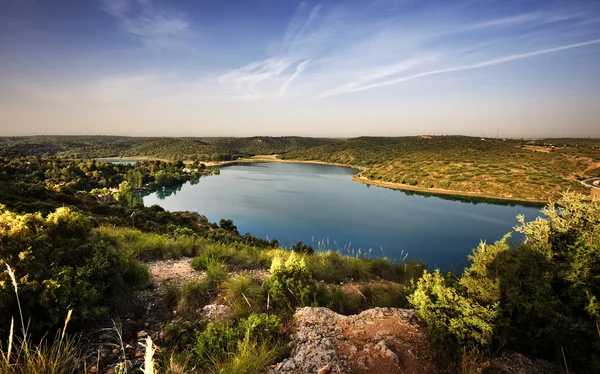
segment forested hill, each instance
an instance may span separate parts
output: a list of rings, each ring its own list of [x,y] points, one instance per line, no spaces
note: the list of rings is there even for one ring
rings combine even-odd
[[[54,156],[71,158],[130,157],[151,157],[170,160],[187,160],[218,161],[234,159],[238,157],[246,157],[259,154],[280,154],[296,150],[341,142],[341,140],[332,139],[297,137],[258,137],[238,138],[228,137],[210,138],[174,138],[134,137],[106,136],[30,136],[26,137],[6,137],[0,138],[0,150],[10,154],[44,156]]]

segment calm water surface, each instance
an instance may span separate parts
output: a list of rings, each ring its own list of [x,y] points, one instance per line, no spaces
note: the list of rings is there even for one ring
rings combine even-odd
[[[187,183],[179,188],[157,192],[145,197],[143,202],[147,206],[157,204],[170,211],[197,211],[216,223],[222,218],[232,219],[241,233],[249,232],[258,237],[278,238],[281,243],[291,245],[299,240],[317,247],[319,241],[325,241],[331,249],[371,251],[371,256],[384,256],[399,261],[408,252],[408,259],[421,259],[427,261],[430,268],[437,267],[447,270],[453,268],[461,269],[466,263],[466,257],[483,239],[489,243],[499,239],[516,225],[516,214],[524,214],[528,221],[539,215],[539,208],[516,205],[502,205],[486,203],[473,203],[412,194],[353,182],[350,177],[357,171],[349,168],[324,165],[281,163],[260,163],[223,167],[220,175],[203,178],[195,185]]]

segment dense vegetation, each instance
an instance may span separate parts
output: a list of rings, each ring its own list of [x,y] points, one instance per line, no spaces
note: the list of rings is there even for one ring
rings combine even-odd
[[[561,192],[566,190],[588,192],[578,181],[590,177],[600,176],[600,141],[591,139],[552,139],[536,141],[526,141],[510,139],[485,139],[456,136],[425,136],[421,137],[380,138],[365,137],[350,139],[344,142],[288,152],[282,159],[314,160],[351,165],[363,169],[358,177],[364,177],[366,183],[389,182],[401,188],[416,188],[433,191],[440,190],[459,193],[464,192],[493,197],[545,200],[549,197],[558,198]]]
[[[336,139],[329,139],[294,137],[261,137],[239,138],[145,138],[102,136],[32,136],[30,137],[10,137],[0,138],[0,150],[13,154],[43,156],[54,156],[68,158],[79,158],[83,159],[109,157],[148,157],[171,160],[185,160],[218,161],[229,160],[256,155],[277,154],[300,149],[304,149],[320,145],[337,143]]]
[[[471,264],[458,279],[454,274],[443,275],[438,271],[424,274],[409,301],[418,309],[440,344],[446,346],[456,344],[475,350],[507,347],[522,352],[557,360],[561,357],[567,365],[600,372],[600,331],[598,327],[600,315],[600,201],[584,203],[581,195],[567,194],[556,204],[550,204],[542,210],[546,218],[527,223],[520,217],[521,225],[516,229],[527,237],[521,244],[511,247],[508,243],[508,236],[492,245],[482,243],[470,256]]]
[[[588,372],[600,371],[600,306],[600,202],[583,202],[583,195],[567,194],[555,205],[551,204],[544,209],[546,218],[519,226],[526,240],[512,246],[506,238],[492,245],[482,244],[472,253],[471,264],[462,275],[427,272],[421,263],[392,263],[384,258],[347,257],[335,252],[320,252],[299,242],[290,249],[280,249],[276,240],[269,241],[240,233],[232,221],[225,219],[213,224],[197,213],[165,211],[158,206],[144,207],[135,196],[145,189],[170,187],[210,172],[197,165],[154,161],[125,165],[29,156],[4,156],[0,158],[0,262],[3,271],[0,275],[0,372],[45,372],[42,367],[54,366],[54,373],[82,372],[82,348],[64,329],[56,338],[37,343],[39,337],[60,328],[66,316],[70,333],[105,328],[111,317],[140,318],[146,309],[143,300],[150,294],[159,295],[152,313],[159,321],[161,351],[154,359],[160,372],[185,373],[201,372],[256,373],[289,353],[286,325],[297,306],[326,306],[340,313],[351,314],[377,306],[418,308],[439,348],[451,360],[465,352],[476,352],[482,362],[504,348],[551,359]],[[193,256],[190,266],[202,276],[184,283],[168,283],[153,291],[146,261]],[[213,303],[228,305],[230,312],[224,319],[208,320],[201,308]],[[258,279],[247,270],[268,270],[266,278]],[[554,154],[515,148],[520,152],[543,155]],[[596,157],[592,145],[586,145],[589,157]],[[565,150],[559,157],[576,159]],[[120,370],[126,370],[127,360],[123,359]],[[11,355],[8,344],[17,345]]]

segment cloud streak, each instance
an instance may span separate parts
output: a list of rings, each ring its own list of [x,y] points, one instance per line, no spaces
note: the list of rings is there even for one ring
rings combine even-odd
[[[152,0],[103,0],[103,9],[118,20],[120,27],[128,34],[139,39],[145,43],[154,46],[159,46],[164,47],[173,42],[175,38],[181,37],[190,31],[191,26],[184,16],[173,11]]]
[[[311,7],[304,1],[298,7],[295,13],[289,21],[277,52],[266,59],[254,62],[240,68],[222,74],[217,80],[222,84],[232,84],[238,99],[258,99],[266,96],[273,97],[281,97],[285,96],[290,85],[305,69],[311,59],[312,47],[316,33],[315,25],[322,10],[322,5],[318,4]],[[285,73],[295,65],[295,71]],[[259,90],[258,85],[263,86],[263,90]]]
[[[506,56],[468,65],[458,66],[441,69],[437,69],[423,72],[412,75],[399,78],[376,83],[359,86],[345,85],[330,91],[317,95],[316,98],[322,98],[373,89],[386,86],[394,85],[421,78],[442,74],[469,70],[483,68],[510,62],[558,52],[598,44],[600,44],[600,39],[595,39],[589,41],[560,46],[552,48],[543,49],[531,52]]]
[[[281,87],[280,90],[280,96],[284,96],[286,95],[288,86],[305,70],[306,66],[310,61],[310,59],[303,61],[296,66],[296,70],[295,71],[284,83]]]

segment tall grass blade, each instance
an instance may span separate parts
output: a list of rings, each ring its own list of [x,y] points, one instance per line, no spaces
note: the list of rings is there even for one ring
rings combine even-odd
[[[8,270],[9,275],[13,284],[15,292],[19,310],[21,320],[23,336],[27,335],[26,334],[26,331],[22,310],[18,293],[18,286],[15,275],[11,267],[6,262],[6,266]]]

